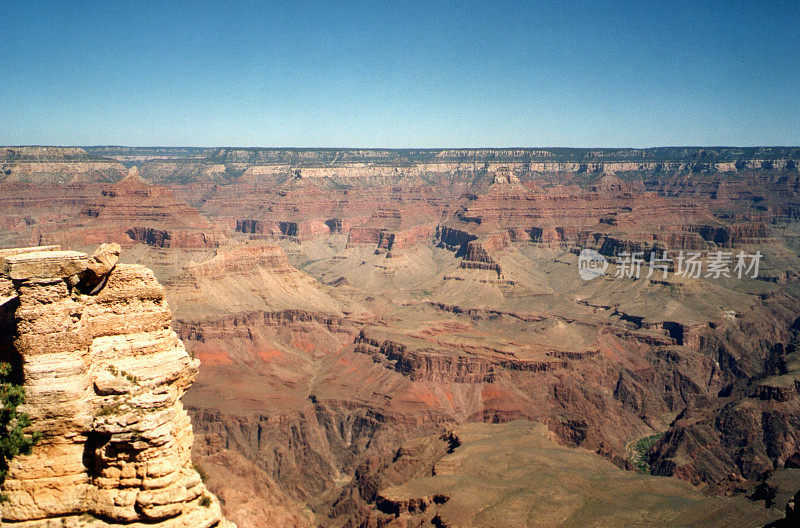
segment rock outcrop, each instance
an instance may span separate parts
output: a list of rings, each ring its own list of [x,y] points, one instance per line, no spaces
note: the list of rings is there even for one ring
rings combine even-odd
[[[170,326],[171,314],[164,297],[164,291],[150,270],[140,265],[116,265],[120,247],[107,244],[91,258],[82,253],[50,247],[0,250],[0,289],[3,293],[0,322],[0,360],[11,362],[28,395],[24,409],[33,419],[32,428],[43,436],[30,455],[14,458],[2,490],[10,500],[1,506],[3,525],[38,528],[56,525],[78,527],[126,526],[232,528],[222,515],[219,501],[208,492],[191,461],[192,425],[179,399],[197,376],[199,361],[191,358]]]
[[[187,265],[182,273],[164,282],[175,302],[175,316],[181,319],[195,319],[198,315],[204,318],[230,313],[259,310],[308,309],[328,313],[338,313],[338,304],[318,287],[317,280],[290,265],[282,248],[276,245],[260,243],[221,248],[214,257],[206,261]]]

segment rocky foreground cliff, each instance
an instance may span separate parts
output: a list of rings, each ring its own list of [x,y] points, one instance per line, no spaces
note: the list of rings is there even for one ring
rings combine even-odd
[[[161,286],[148,268],[138,265],[117,265],[119,245],[102,245],[93,256],[53,246],[0,250],[0,360],[12,363],[18,382],[23,383],[28,397],[24,410],[33,418],[33,428],[43,436],[30,455],[14,458],[2,490],[9,500],[1,505],[2,525],[28,528],[130,526],[205,528],[235,528],[222,515],[218,499],[209,493],[191,462],[192,426],[180,400],[197,375],[200,361],[190,358],[171,326],[171,315]]]

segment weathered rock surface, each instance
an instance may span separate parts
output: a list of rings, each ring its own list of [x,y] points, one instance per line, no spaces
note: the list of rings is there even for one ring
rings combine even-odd
[[[624,471],[584,451],[559,446],[543,425],[520,420],[502,424],[465,424],[442,436],[416,440],[405,444],[370,475],[378,487],[374,499],[376,507],[360,526],[372,528],[441,526],[568,527],[603,526],[648,527],[652,526],[759,527],[776,518],[779,512],[726,497],[705,496],[687,483]]]
[[[672,424],[651,455],[654,471],[659,474],[677,476],[696,484],[708,484],[722,488],[733,487],[746,480],[765,480],[774,471],[794,465],[793,458],[800,457],[800,354],[798,348],[798,332],[800,328],[796,299],[774,295],[761,300],[759,304],[741,316],[740,320],[723,335],[712,331],[703,337],[704,346],[716,351],[723,385],[717,398],[700,399],[685,409]]]
[[[337,313],[339,304],[320,290],[314,278],[300,271],[289,263],[282,248],[276,245],[256,242],[231,248],[220,248],[214,257],[204,262],[188,264],[180,274],[167,280],[166,285],[173,297],[180,300],[175,309],[177,318],[217,316],[221,314],[262,310],[300,309],[331,313]]]
[[[82,150],[8,149],[0,176],[0,243],[22,245],[55,242],[86,250],[86,244],[115,239],[128,249],[121,259],[147,264],[163,282],[178,321],[174,327],[205,367],[184,400],[197,428],[195,460],[207,468],[208,487],[225,500],[225,516],[243,526],[360,526],[374,518],[379,500],[401,514],[384,521],[398,525],[434,521],[435,491],[395,498],[381,492],[385,471],[407,440],[451,430],[466,422],[502,422],[522,418],[544,423],[564,447],[586,449],[622,468],[636,467],[629,449],[643,439],[664,436],[641,458],[652,470],[735,495],[732,500],[744,508],[753,488],[800,466],[798,404],[793,326],[800,304],[800,181],[798,148],[332,150],[328,149],[190,149],[99,147]],[[587,282],[577,276],[578,254],[585,247],[611,257],[620,252],[700,251],[763,252],[759,278],[661,277],[614,277],[613,260],[606,276]],[[130,379],[98,379],[94,392],[107,399],[125,394]],[[127,176],[110,167],[74,177],[101,157],[139,167]],[[0,280],[0,306],[18,303],[15,283]],[[786,480],[779,498],[767,506],[782,511],[799,486]],[[84,294],[91,258],[85,271],[66,280]],[[491,478],[502,479],[516,467],[488,467]],[[676,486],[674,477],[650,480],[660,490]],[[435,521],[442,526],[452,518],[444,511]],[[396,464],[410,462],[402,452]]]
[[[30,248],[25,252],[5,256],[0,285],[5,284],[10,301],[3,303],[1,359],[11,362],[26,390],[27,400],[24,409],[34,420],[32,428],[43,436],[30,455],[14,458],[3,491],[10,500],[0,506],[4,525],[25,527],[74,526],[232,527],[221,515],[219,502],[206,489],[191,463],[192,427],[179,399],[197,376],[199,360],[191,359],[170,326],[171,314],[164,298],[164,291],[148,268],[137,265],[115,265],[119,246],[104,246],[92,257],[74,252]],[[89,295],[82,293],[80,277],[89,271],[91,280],[101,278],[105,286]]]

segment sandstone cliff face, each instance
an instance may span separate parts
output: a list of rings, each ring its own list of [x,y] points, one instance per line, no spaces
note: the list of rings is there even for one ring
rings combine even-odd
[[[141,243],[160,248],[174,247],[193,248],[215,247],[219,241],[210,223],[193,208],[175,198],[169,189],[149,184],[138,176],[138,171],[134,166],[125,178],[102,189],[99,195],[82,210],[82,220],[88,217],[97,219],[97,224],[106,227],[105,232],[123,245]]]
[[[25,409],[34,419],[33,428],[43,435],[31,454],[14,459],[2,491],[11,499],[1,507],[4,525],[25,527],[84,526],[225,527],[234,526],[223,519],[218,500],[208,492],[191,463],[192,427],[179,399],[197,376],[199,361],[190,358],[170,325],[171,316],[162,288],[150,270],[140,265],[115,265],[119,247],[104,247],[91,260],[83,253],[42,248],[0,251],[0,287],[3,291],[0,338],[0,359],[12,362],[28,394]]]
[[[220,249],[214,257],[206,261],[187,265],[182,273],[165,281],[175,302],[175,314],[179,319],[205,318],[246,311],[296,309],[335,313],[339,312],[337,303],[317,287],[315,279],[290,265],[282,248],[273,244],[256,243]]]

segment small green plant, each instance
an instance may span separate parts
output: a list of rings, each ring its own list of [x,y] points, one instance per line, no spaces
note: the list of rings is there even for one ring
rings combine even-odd
[[[653,435],[640,438],[633,443],[630,459],[637,472],[645,474],[650,474],[652,469],[648,461],[650,449],[660,440],[664,433],[658,433]]]
[[[98,412],[98,416],[108,416],[118,414],[121,410],[123,403],[118,401],[111,404],[101,406]]]
[[[200,505],[207,508],[211,505],[212,501],[211,500],[207,495],[203,495],[199,502]]]
[[[9,463],[15,457],[21,454],[30,454],[32,447],[41,439],[41,434],[37,432],[28,434],[23,431],[31,425],[31,420],[28,415],[17,410],[25,401],[25,395],[24,388],[20,385],[13,383],[11,377],[12,367],[7,363],[0,363],[0,485],[3,483],[9,469]],[[0,493],[0,503],[8,499]]]
[[[198,463],[193,461],[192,463],[194,470],[198,473],[200,477],[202,482],[205,483],[207,480],[208,476],[204,468]]]
[[[109,365],[107,368],[110,373],[115,376],[119,376],[125,378],[133,384],[135,385],[139,385],[139,378],[133,375],[132,375],[125,371],[117,369],[114,365]]]

